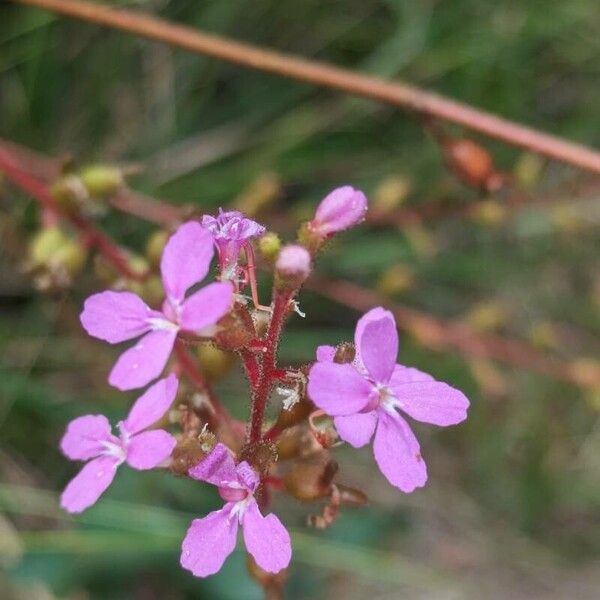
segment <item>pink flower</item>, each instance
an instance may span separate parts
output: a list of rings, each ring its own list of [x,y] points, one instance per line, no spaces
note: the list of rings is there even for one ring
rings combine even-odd
[[[398,338],[394,316],[380,307],[371,310],[358,321],[355,333],[356,357],[353,364],[338,364],[334,362],[335,348],[322,345],[317,351],[317,361],[309,371],[308,393],[315,405],[333,417],[336,428],[341,438],[355,447],[365,446],[375,433],[373,448],[375,459],[381,471],[391,484],[408,493],[424,485],[427,479],[426,464],[421,456],[419,444],[407,422],[399,415],[400,411],[419,421],[441,426],[453,425],[465,420],[469,402],[463,393],[421,371],[396,364],[398,349]]]
[[[246,217],[241,212],[234,210],[225,212],[219,208],[219,215],[215,217],[208,215],[203,215],[201,223],[212,235],[219,254],[219,261],[221,272],[225,278],[234,278],[241,248],[252,239],[261,236],[266,232],[265,227]]]
[[[123,391],[142,387],[160,375],[169,357],[179,331],[183,330],[198,335],[213,335],[216,322],[230,309],[233,296],[233,288],[230,282],[217,282],[209,284],[186,298],[185,293],[207,275],[214,250],[211,235],[197,222],[191,221],[180,226],[165,246],[160,265],[166,297],[161,311],[152,310],[135,293],[107,291],[90,296],[85,302],[83,311],[80,317],[82,325],[89,334],[113,344],[143,336],[136,345],[123,353],[116,362],[109,376],[109,383]]]
[[[61,506],[70,513],[79,513],[94,504],[111,483],[119,466],[124,462],[134,469],[145,470],[154,468],[169,457],[176,443],[175,438],[162,429],[143,431],[162,417],[172,404],[178,388],[178,381],[174,374],[153,384],[133,405],[126,420],[118,423],[119,437],[112,434],[110,423],[104,415],[88,415],[77,418],[70,422],[60,444],[61,450],[69,459],[89,461],[69,483],[61,496]]]
[[[204,577],[218,572],[226,559],[235,548],[238,526],[242,525],[244,541],[247,549],[261,568],[268,572],[275,573],[288,566],[291,558],[291,544],[288,532],[276,516],[272,514],[263,517],[253,495],[259,483],[259,477],[248,463],[242,462],[236,466],[228,449],[222,444],[218,444],[211,453],[196,466],[189,470],[189,475],[195,479],[208,482],[216,486],[225,503],[222,509],[209,513],[205,518],[193,520],[182,544],[181,565],[196,576]]]
[[[363,192],[356,190],[351,186],[342,186],[329,193],[321,202],[318,207],[314,218],[310,224],[310,229],[314,232],[324,237],[328,236],[347,229],[354,226],[363,220],[367,210],[367,199]]]

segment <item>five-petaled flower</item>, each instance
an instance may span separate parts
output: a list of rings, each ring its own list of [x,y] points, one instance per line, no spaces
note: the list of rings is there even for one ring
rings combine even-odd
[[[214,325],[231,307],[233,296],[233,287],[230,282],[214,282],[186,297],[186,292],[207,275],[214,252],[212,235],[197,222],[191,221],[180,226],[166,244],[160,263],[162,279],[166,297],[161,311],[152,310],[143,300],[133,293],[108,291],[92,295],[85,302],[81,318],[82,325],[89,334],[112,344],[143,336],[136,345],[123,353],[116,362],[109,376],[109,383],[123,391],[142,387],[160,375],[170,355],[178,333],[182,330],[198,335],[211,336],[215,331]]]
[[[235,279],[240,250],[244,247],[248,248],[249,240],[262,236],[266,230],[264,226],[246,217],[240,212],[235,210],[227,211],[219,210],[219,216],[203,215],[201,223],[212,235],[218,252],[221,275],[224,279]]]
[[[315,405],[334,418],[335,426],[341,438],[356,448],[368,443],[375,432],[373,450],[378,466],[390,483],[406,493],[424,485],[427,479],[426,465],[421,455],[419,444],[407,422],[399,415],[400,410],[416,420],[441,426],[454,425],[466,419],[469,402],[462,392],[414,368],[397,365],[398,338],[394,316],[379,306],[368,312],[358,321],[355,333],[356,358],[352,364],[334,362],[335,348],[321,345],[317,351],[317,361],[310,370],[307,391]]]
[[[272,513],[263,518],[254,495],[260,478],[248,463],[242,462],[236,465],[229,451],[224,445],[219,443],[198,465],[189,470],[189,475],[195,479],[207,482],[216,486],[225,503],[222,509],[209,513],[205,518],[193,520],[182,544],[181,565],[196,576],[204,577],[218,572],[227,558],[235,548],[238,528],[241,524],[245,544],[248,551],[263,570],[275,573],[288,566],[291,558],[291,546],[289,534],[277,517]]]
[[[88,415],[77,418],[70,422],[60,444],[62,452],[70,459],[89,461],[69,483],[61,496],[61,506],[70,513],[79,513],[94,504],[111,483],[119,466],[124,462],[134,469],[143,470],[155,468],[169,457],[176,443],[175,438],[166,431],[159,429],[148,431],[143,431],[162,417],[172,404],[177,392],[178,381],[174,374],[153,384],[134,404],[125,421],[118,422],[119,437],[112,434],[110,423],[104,415]]]

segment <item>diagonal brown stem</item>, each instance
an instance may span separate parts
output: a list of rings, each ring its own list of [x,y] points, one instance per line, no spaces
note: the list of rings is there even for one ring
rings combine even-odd
[[[550,135],[490,113],[398,81],[391,82],[322,63],[284,54],[209,34],[189,27],[175,24],[137,12],[74,0],[12,0],[18,3],[37,7],[120,30],[185,49],[274,74],[342,91],[411,110],[417,113],[451,122],[486,135],[596,173],[600,173],[600,151]]]

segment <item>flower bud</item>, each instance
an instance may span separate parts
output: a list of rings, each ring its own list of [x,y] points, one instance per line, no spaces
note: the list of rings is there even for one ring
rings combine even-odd
[[[367,208],[367,197],[360,191],[355,189],[351,186],[343,186],[334,190],[325,197],[318,206],[314,219],[310,222],[310,228],[313,232],[322,237],[326,237],[333,234],[350,228],[361,222],[364,218]]]
[[[273,232],[268,232],[259,239],[258,244],[259,251],[264,259],[271,262],[275,260],[277,257],[281,247],[281,241],[278,235]]]
[[[377,286],[378,291],[387,296],[393,296],[407,291],[414,287],[415,281],[414,271],[408,266],[400,264],[396,264],[383,271],[378,279]]]
[[[67,173],[57,178],[50,186],[50,194],[54,199],[63,209],[72,210],[79,208],[90,198],[86,188],[83,184],[80,178],[76,175],[71,173]]]
[[[81,181],[91,197],[104,199],[110,197],[123,185],[123,175],[120,169],[112,166],[104,165],[91,165],[81,169],[80,174]]]
[[[343,342],[337,346],[336,350],[333,361],[338,364],[351,363],[354,361],[356,353],[356,349],[353,343],[349,342]]]
[[[50,261],[55,253],[67,240],[66,236],[59,227],[45,227],[34,234],[30,240],[29,245],[28,259],[30,264],[33,268],[45,265]]]
[[[189,469],[198,464],[207,454],[203,448],[202,442],[198,438],[192,437],[185,437],[179,440],[172,453],[171,458],[171,469],[175,474],[183,476],[187,475]]]
[[[234,363],[234,357],[231,353],[221,350],[211,343],[201,343],[197,349],[197,354],[202,372],[209,381],[213,382],[218,381],[224,377],[230,370]]]
[[[231,311],[219,320],[218,325],[218,329],[214,337],[217,344],[228,350],[238,350],[247,347],[256,336],[253,322],[246,319],[247,312],[244,307],[235,304]]]
[[[73,278],[81,272],[86,262],[88,254],[87,248],[78,240],[70,237],[57,227],[49,227],[41,230],[33,236],[30,242],[26,266],[27,270],[33,273],[36,287],[42,290],[49,290],[62,289],[69,286]]]
[[[311,402],[302,394],[299,401],[294,404],[288,409],[282,409],[278,417],[275,425],[278,429],[283,430],[298,424],[306,418],[314,408]]]
[[[335,461],[325,458],[327,453],[322,453],[322,455],[310,460],[295,462],[291,469],[284,477],[284,484],[287,491],[296,498],[302,501],[312,501],[329,496],[333,479],[338,470],[338,465]]]
[[[295,244],[288,244],[280,252],[275,265],[276,276],[279,287],[297,288],[306,280],[311,270],[311,257],[308,251],[302,246]]]

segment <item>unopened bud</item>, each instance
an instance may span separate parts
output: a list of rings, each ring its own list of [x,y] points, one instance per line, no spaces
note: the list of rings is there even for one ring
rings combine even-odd
[[[333,479],[338,470],[338,464],[334,461],[319,456],[318,458],[305,461],[296,462],[284,478],[284,484],[287,491],[296,498],[302,501],[312,501],[329,496]]]
[[[488,199],[479,202],[474,205],[470,213],[472,219],[482,225],[491,227],[500,225],[504,223],[509,215],[505,205],[497,200],[492,199]]]
[[[184,476],[188,473],[189,469],[198,464],[206,455],[211,449],[205,450],[201,440],[196,437],[185,437],[179,440],[172,453],[171,458],[171,470],[176,474]]]
[[[467,313],[466,320],[475,330],[482,332],[487,332],[496,331],[502,328],[506,322],[508,317],[506,309],[500,304],[491,300],[490,302],[482,302],[477,304]]]
[[[236,304],[231,311],[219,320],[218,325],[218,330],[215,334],[214,338],[218,345],[228,350],[238,350],[243,348],[247,348],[251,341],[256,338],[256,334],[253,323],[247,321],[245,308]]]
[[[211,382],[220,381],[230,370],[234,363],[234,356],[230,353],[220,349],[211,343],[201,343],[197,349],[197,354],[203,375]]]
[[[91,165],[81,169],[80,174],[81,181],[87,190],[90,196],[101,199],[109,198],[122,186],[124,181],[122,171],[115,167],[107,165]]]
[[[333,361],[339,364],[349,363],[353,362],[355,357],[356,351],[354,344],[350,342],[342,342],[336,349]]]
[[[413,270],[409,267],[401,264],[397,264],[390,267],[381,273],[377,283],[377,289],[383,294],[391,296],[405,292],[413,288],[415,283],[415,278]]]
[[[528,152],[524,152],[517,160],[513,170],[515,179],[519,185],[525,188],[530,189],[534,187],[539,182],[544,166],[544,159],[538,154]]]
[[[447,165],[466,184],[488,191],[495,191],[501,188],[504,182],[502,176],[495,169],[493,160],[489,152],[479,144],[469,139],[461,138],[445,138],[442,145]]]
[[[303,246],[295,244],[289,244],[283,248],[280,252],[275,265],[275,269],[278,285],[278,287],[284,287],[297,288],[304,282],[310,273],[311,269],[311,257],[308,251]]]
[[[363,192],[355,189],[351,186],[343,186],[334,190],[325,197],[319,205],[310,226],[311,231],[320,236],[325,237],[350,228],[358,224],[364,219],[367,209],[367,199]]]
[[[55,253],[67,240],[62,230],[58,227],[48,227],[42,229],[33,235],[29,243],[29,247],[28,258],[30,264],[33,268],[47,264]]]
[[[90,198],[87,190],[80,178],[76,174],[69,173],[62,175],[53,182],[50,187],[50,194],[59,205],[64,209],[71,210],[82,206]]]
[[[311,402],[307,400],[304,394],[300,394],[300,399],[296,402],[288,409],[284,408],[279,415],[276,422],[276,427],[281,430],[286,429],[303,421],[310,413],[314,408]]]
[[[258,247],[261,254],[264,259],[270,262],[274,261],[278,256],[281,246],[281,241],[278,235],[273,232],[268,232],[258,240]]]
[[[31,239],[26,266],[27,270],[33,272],[36,288],[44,290],[61,289],[69,286],[73,278],[81,272],[86,262],[88,254],[87,248],[78,240],[70,237],[57,227],[49,227],[41,230]]]
[[[375,190],[371,209],[373,213],[379,216],[387,215],[391,213],[401,205],[407,198],[411,190],[411,183],[407,178],[399,176],[392,176],[383,180]]]

